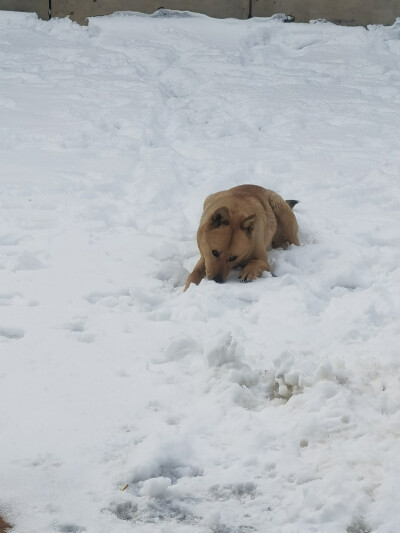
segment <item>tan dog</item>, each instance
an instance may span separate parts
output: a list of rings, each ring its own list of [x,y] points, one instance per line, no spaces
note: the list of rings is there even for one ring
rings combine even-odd
[[[198,284],[205,277],[220,283],[224,282],[233,267],[243,267],[239,279],[244,282],[249,282],[262,275],[263,271],[270,271],[267,255],[267,248],[271,246],[275,248],[285,247],[289,244],[299,245],[297,220],[291,209],[297,201],[285,201],[276,193],[257,185],[241,185],[225,191],[218,192],[207,197],[204,203],[204,208],[197,234],[197,241],[201,256],[193,271],[188,277],[184,290],[192,283]]]

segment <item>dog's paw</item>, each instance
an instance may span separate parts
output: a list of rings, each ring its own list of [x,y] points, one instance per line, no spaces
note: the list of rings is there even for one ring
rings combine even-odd
[[[250,282],[257,278],[261,276],[264,270],[258,263],[249,263],[243,268],[241,273],[239,276],[240,281],[245,283]]]
[[[189,287],[192,282],[193,284],[193,278],[192,280],[190,275],[187,279],[185,286],[183,290],[184,293]]]
[[[204,276],[195,271],[188,276],[183,292],[185,292],[189,287],[193,282],[196,285],[198,285],[203,278]]]
[[[188,277],[184,288],[184,292],[187,290],[191,283],[198,285],[205,276],[206,275],[205,264],[204,258],[201,257],[194,269]]]

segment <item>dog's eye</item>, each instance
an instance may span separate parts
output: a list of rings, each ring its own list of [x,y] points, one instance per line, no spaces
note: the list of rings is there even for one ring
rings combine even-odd
[[[238,256],[232,256],[230,257],[229,258],[229,262],[232,262],[236,261],[237,257]]]
[[[214,250],[212,250],[212,253],[214,257],[218,258],[220,254],[219,253],[218,251]]]

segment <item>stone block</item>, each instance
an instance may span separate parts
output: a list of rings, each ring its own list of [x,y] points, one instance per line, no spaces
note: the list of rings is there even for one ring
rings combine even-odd
[[[39,17],[45,20],[49,20],[49,0],[0,0],[0,10],[18,11],[29,12],[33,12],[37,13]]]
[[[317,19],[324,19],[346,25],[358,25],[379,24],[392,25],[395,21],[396,17],[400,17],[400,4],[399,0],[344,0],[340,1],[334,0],[252,0],[252,6],[251,11],[253,17],[267,17],[278,13],[282,13],[293,16],[296,22],[306,22]]]
[[[250,0],[84,0],[52,0],[52,17],[59,17],[70,16],[71,19],[83,24],[85,23],[87,17],[110,14],[116,11],[136,11],[150,14],[161,8],[202,13],[215,18],[233,18],[244,19],[248,18],[250,5]]]

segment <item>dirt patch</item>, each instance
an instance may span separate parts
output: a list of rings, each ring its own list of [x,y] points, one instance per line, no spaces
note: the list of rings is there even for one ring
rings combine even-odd
[[[10,532],[10,530],[12,526],[8,523],[0,516],[0,533],[5,533]]]

